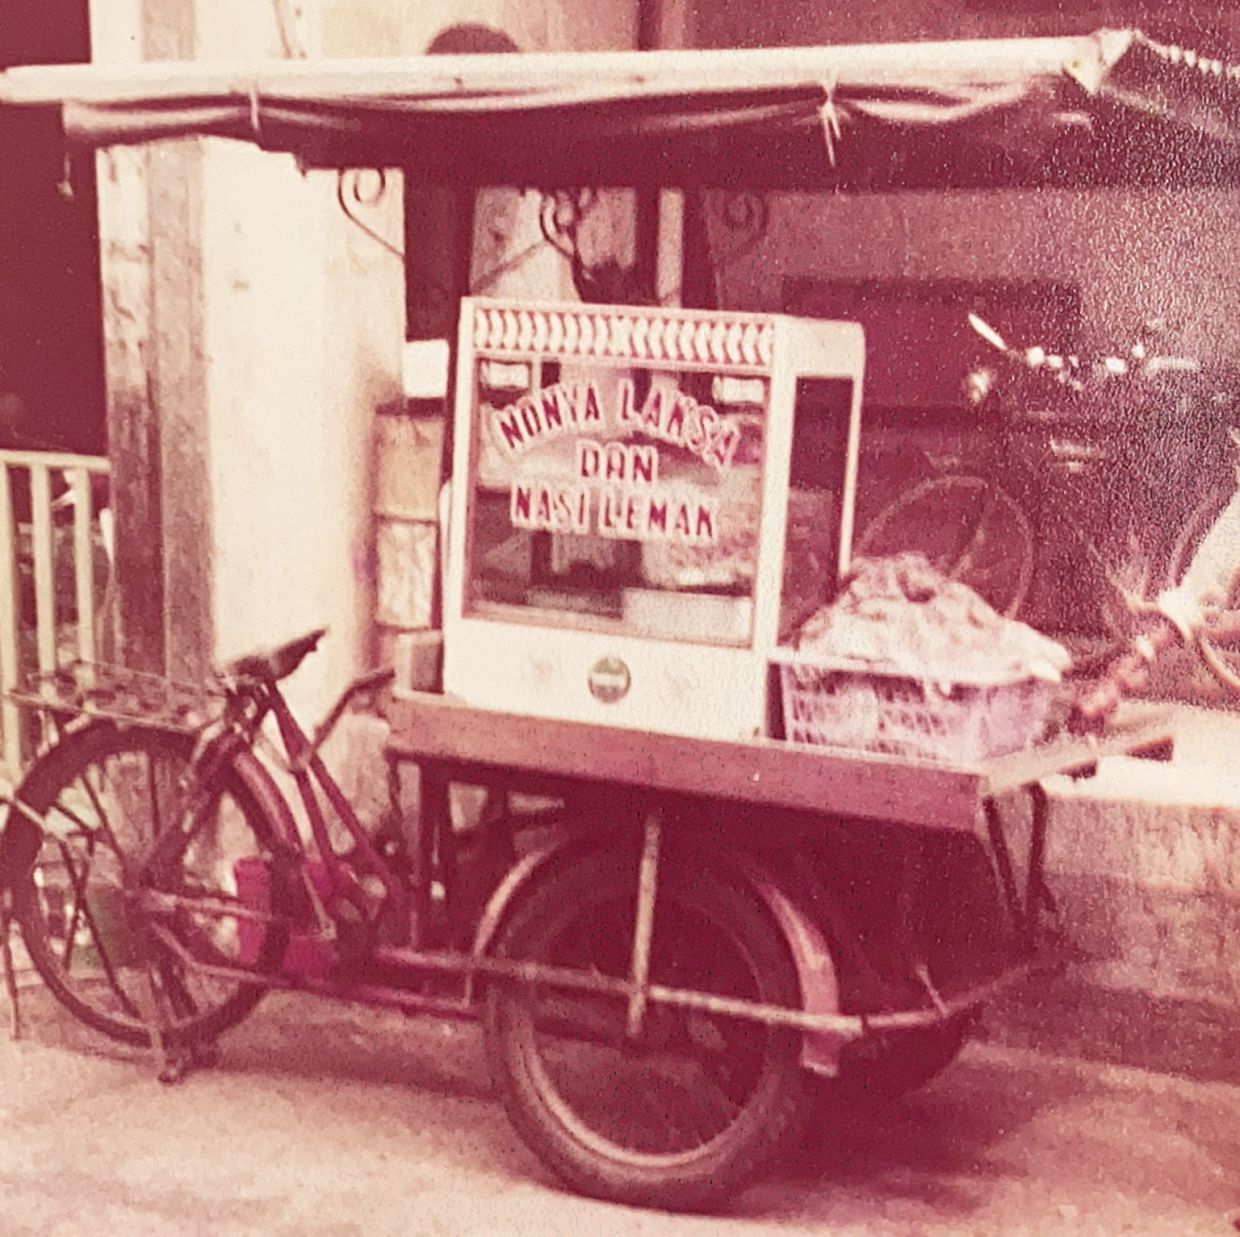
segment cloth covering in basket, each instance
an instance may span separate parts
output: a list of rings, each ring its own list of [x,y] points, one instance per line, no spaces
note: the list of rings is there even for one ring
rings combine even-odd
[[[798,652],[780,659],[785,733],[791,740],[970,765],[1023,748],[1043,733],[1057,682],[1070,660],[1063,647],[1026,625],[997,614],[975,591],[941,573],[920,554],[912,553],[856,562],[838,597],[804,624],[797,638]]]

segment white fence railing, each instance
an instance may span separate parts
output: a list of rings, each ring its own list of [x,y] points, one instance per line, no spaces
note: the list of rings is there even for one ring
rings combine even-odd
[[[114,636],[115,605],[112,564],[114,560],[113,523],[102,483],[110,469],[106,457],[0,450],[0,692],[7,692],[32,672],[47,673],[70,659],[92,660],[107,655]],[[23,757],[22,719],[18,708],[6,699],[0,702],[0,749],[5,773],[12,776],[20,769]]]

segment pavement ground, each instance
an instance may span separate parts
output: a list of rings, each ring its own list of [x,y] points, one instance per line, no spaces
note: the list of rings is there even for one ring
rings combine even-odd
[[[889,1108],[848,1115],[717,1216],[677,1216],[606,1205],[564,1192],[526,1151],[509,1125],[490,1083],[477,1028],[286,995],[274,996],[223,1042],[221,1063],[169,1088],[156,1081],[151,1056],[117,1047],[71,1021],[39,987],[23,991],[27,1031],[21,1042],[0,1042],[0,1235],[264,1235],[311,1237],[402,1234],[660,1235],[855,1234],[865,1237],[931,1237],[938,1234],[1073,1235],[1077,1234],[1234,1235],[1240,1211],[1240,1087],[987,1042],[971,1044],[956,1064],[923,1091]]]

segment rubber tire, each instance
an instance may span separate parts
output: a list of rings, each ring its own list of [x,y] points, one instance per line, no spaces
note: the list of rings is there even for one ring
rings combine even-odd
[[[994,490],[997,505],[1007,508],[1020,538],[1019,572],[1008,596],[992,599],[983,589],[974,587],[997,611],[1008,617],[1018,614],[1027,597],[1033,576],[1035,555],[1033,530],[1027,515],[1019,503],[1000,487],[994,486],[984,478],[970,474],[952,474],[923,481],[885,506],[870,522],[857,541],[856,556],[889,555],[904,552],[925,551],[927,558],[948,576],[955,578],[954,572],[936,562],[936,557],[918,544],[919,530],[934,527],[933,513],[943,506],[943,493],[953,490]],[[895,541],[884,544],[884,535],[895,529],[899,535]],[[924,505],[929,516],[917,510]]]
[[[502,1083],[507,1114],[528,1148],[567,1184],[581,1193],[618,1203],[680,1211],[710,1209],[775,1161],[803,1114],[802,1074],[799,1063],[800,1035],[787,1029],[769,1028],[759,1079],[736,1120],[702,1147],[677,1155],[675,1164],[634,1164],[619,1147],[614,1157],[588,1145],[561,1121],[543,1093],[535,1039],[522,1015],[522,987],[493,981],[487,992],[485,1027],[493,1074]],[[754,898],[711,872],[663,858],[654,915],[656,937],[661,907],[671,898],[726,927],[744,951],[763,1000],[799,1009],[800,995],[794,966],[783,936]],[[495,948],[498,955],[545,961],[540,949],[574,921],[618,898],[632,898],[634,865],[609,855],[597,855],[564,868],[555,868],[535,879],[511,914]]]
[[[68,734],[33,767],[17,793],[23,802],[44,816],[63,788],[98,760],[127,751],[144,751],[187,761],[195,745],[192,736],[141,727],[120,728],[109,722],[95,722]],[[28,956],[40,977],[58,1002],[85,1025],[115,1040],[140,1047],[152,1046],[151,1029],[142,1023],[113,1017],[80,999],[57,961],[40,906],[32,869],[13,882],[14,910]],[[184,1048],[214,1039],[250,1014],[267,991],[261,984],[241,983],[232,996],[199,1016],[169,1027],[163,1032],[166,1044]],[[228,770],[222,779],[221,790],[233,797],[260,845],[269,849],[275,833],[253,794],[241,779]],[[288,937],[288,926],[277,921],[268,928],[255,969],[274,972],[282,959]]]

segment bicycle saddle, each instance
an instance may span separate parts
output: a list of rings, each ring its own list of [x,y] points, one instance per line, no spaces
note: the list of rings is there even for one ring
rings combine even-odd
[[[261,679],[272,681],[279,681],[291,675],[308,655],[313,652],[326,633],[326,628],[316,630],[271,649],[245,655],[226,664],[223,669],[225,674],[231,677]]]

